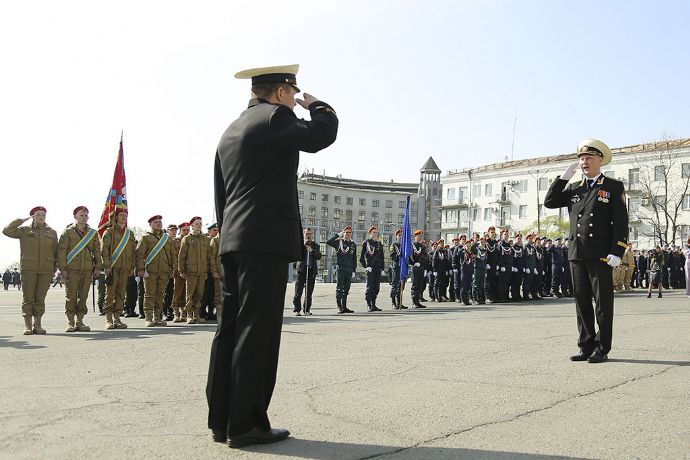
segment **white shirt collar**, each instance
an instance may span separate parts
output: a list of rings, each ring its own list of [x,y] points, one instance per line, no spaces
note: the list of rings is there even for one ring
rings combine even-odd
[[[594,180],[594,184],[602,175],[601,171],[598,175],[591,179],[586,176],[584,176],[585,181],[592,180]]]

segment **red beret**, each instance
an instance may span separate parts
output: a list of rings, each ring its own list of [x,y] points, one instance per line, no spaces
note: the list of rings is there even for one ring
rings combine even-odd
[[[31,210],[29,214],[31,216],[33,216],[35,212],[40,211],[47,212],[45,207],[41,206],[37,206],[32,209]]]
[[[397,229],[399,230],[396,230],[395,235],[397,235],[402,234],[402,230],[401,229]]]
[[[460,241],[460,237],[455,237],[451,240],[454,241]]]
[[[352,230],[352,227],[351,226],[348,226],[344,227],[343,231]]]
[[[201,217],[197,216],[194,216],[196,217],[191,218],[189,222],[190,227],[196,220],[201,220]]]
[[[87,207],[83,206],[77,206],[73,211],[73,216],[76,216],[77,213],[83,210],[87,212],[88,213],[89,211]]]
[[[190,225],[190,223],[186,222],[182,222],[184,223],[179,224],[179,229],[181,229],[185,227],[189,227]]]
[[[368,233],[370,233],[374,230],[377,230],[377,227],[376,226],[372,226],[368,229]]]
[[[162,216],[160,215],[154,215],[148,219],[148,223],[150,224],[151,223],[155,220],[162,220]]]
[[[417,230],[413,233],[413,237],[414,236],[422,235],[423,233],[423,231],[421,230]]]

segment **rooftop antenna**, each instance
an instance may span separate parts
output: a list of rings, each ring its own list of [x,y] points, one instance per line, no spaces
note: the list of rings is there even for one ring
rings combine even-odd
[[[514,153],[515,139],[516,125],[517,119],[517,115],[515,114],[514,118],[514,122],[512,138],[511,153],[511,161],[514,160]]]

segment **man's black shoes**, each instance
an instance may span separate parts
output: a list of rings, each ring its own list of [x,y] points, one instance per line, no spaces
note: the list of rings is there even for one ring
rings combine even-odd
[[[255,428],[244,434],[230,437],[227,441],[229,447],[234,448],[239,448],[255,444],[267,444],[277,442],[285,439],[289,437],[290,433],[288,430],[282,429],[276,429],[262,430],[258,428]]]
[[[587,353],[581,352],[580,354],[574,355],[570,357],[571,362],[572,361],[587,361],[593,353]]]
[[[609,359],[608,358],[607,354],[604,353],[599,350],[595,350],[595,352],[589,357],[587,361],[590,363],[601,363],[605,362]]]
[[[227,442],[227,434],[225,430],[212,430],[212,438],[214,442],[224,443]]]

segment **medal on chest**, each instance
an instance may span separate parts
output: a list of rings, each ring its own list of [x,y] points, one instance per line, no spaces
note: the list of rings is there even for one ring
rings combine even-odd
[[[610,192],[602,190],[599,190],[598,192],[598,196],[597,200],[604,203],[609,203],[610,197]]]

